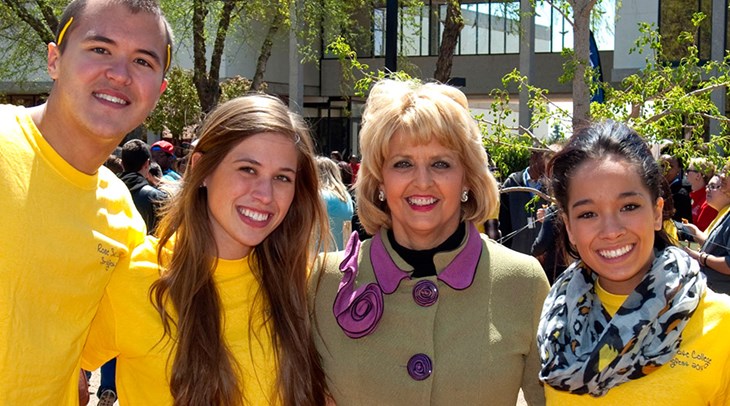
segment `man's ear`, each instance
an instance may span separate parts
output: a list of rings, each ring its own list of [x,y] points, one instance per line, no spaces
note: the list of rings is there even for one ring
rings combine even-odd
[[[47,70],[50,77],[54,80],[58,79],[59,73],[59,61],[61,54],[59,47],[53,42],[48,43],[47,64]]]
[[[163,79],[163,80],[160,87],[160,95],[166,90],[168,83],[167,79]]]

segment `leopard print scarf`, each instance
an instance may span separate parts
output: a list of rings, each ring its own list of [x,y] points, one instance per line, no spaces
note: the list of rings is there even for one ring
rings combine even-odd
[[[697,307],[706,287],[706,280],[697,263],[678,247],[668,247],[657,255],[649,271],[612,318],[604,309],[593,287],[598,276],[586,268],[582,261],[575,262],[555,282],[544,304],[537,337],[542,365],[539,377],[542,381],[558,390],[579,394],[589,394],[596,397],[604,395],[613,387],[649,374],[671,360],[675,356],[682,338],[682,331]]]

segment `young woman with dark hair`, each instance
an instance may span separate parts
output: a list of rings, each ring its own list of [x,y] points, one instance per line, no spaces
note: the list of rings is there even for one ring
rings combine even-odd
[[[730,400],[730,381],[728,377],[730,354],[727,337],[730,333],[730,298],[710,291],[696,261],[681,249],[672,245],[663,227],[662,174],[646,143],[636,132],[624,125],[609,121],[595,124],[578,131],[564,148],[551,160],[549,172],[552,190],[561,214],[564,242],[576,260],[555,282],[544,304],[537,337],[541,360],[540,379],[545,383],[547,403],[555,405],[636,404],[727,405]]]

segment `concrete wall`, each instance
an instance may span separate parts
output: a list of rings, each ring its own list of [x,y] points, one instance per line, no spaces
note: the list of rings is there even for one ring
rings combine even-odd
[[[462,89],[469,97],[486,97],[493,88],[502,87],[501,79],[506,74],[518,67],[519,55],[515,54],[508,55],[483,55],[455,56],[452,71],[452,77],[462,77],[466,79],[466,86]],[[557,81],[563,70],[562,66],[564,59],[560,54],[536,54],[535,67],[535,73],[530,82],[537,86],[548,89],[551,94],[559,95],[563,94],[568,95],[571,91],[571,83],[562,84]],[[322,82],[321,96],[339,96],[341,92],[340,83],[342,74],[340,61],[336,60],[322,60],[321,64],[323,81]],[[408,59],[420,69],[422,79],[432,77],[437,57],[412,57]],[[613,65],[613,52],[604,50],[601,54],[601,61],[604,71],[604,78],[610,78]],[[360,61],[367,64],[374,70],[383,67],[384,58],[365,58]]]
[[[634,45],[640,34],[638,27],[638,22],[648,22],[658,26],[659,8],[658,0],[623,0],[621,8],[617,10],[617,18],[615,32],[615,46],[612,75],[610,79],[617,82],[646,65],[647,52],[640,54],[636,52],[630,54],[629,51]]]

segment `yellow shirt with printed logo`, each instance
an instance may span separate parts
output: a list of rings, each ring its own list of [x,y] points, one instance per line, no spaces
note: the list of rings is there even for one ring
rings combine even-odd
[[[2,230],[0,234],[0,405],[77,405],[80,355],[91,322],[108,281],[115,270],[127,267],[131,250],[143,240],[145,233],[144,223],[135,209],[128,188],[104,166],[94,175],[83,174],[65,161],[44,139],[25,108],[0,105],[0,223]]]
[[[727,341],[730,336],[730,296],[716,293],[708,289],[700,304],[683,331],[681,344],[678,352],[672,360],[655,371],[639,379],[622,384],[613,388],[603,397],[593,397],[589,395],[574,395],[545,386],[547,404],[564,406],[605,405],[627,406],[632,405],[680,405],[684,406],[701,405],[719,406],[730,405],[730,346]],[[604,307],[611,315],[615,314],[627,296],[611,294],[596,284],[596,291]]]
[[[157,255],[158,239],[149,235],[145,242],[133,251],[131,267],[127,271],[115,273],[108,287],[93,323],[83,355],[83,367],[92,371],[111,358],[117,357],[116,383],[120,404],[137,405],[172,405],[173,400],[169,391],[169,377],[176,348],[164,333],[159,314],[150,301],[149,293],[152,283],[159,278]],[[263,322],[263,298],[259,284],[250,267],[248,257],[238,260],[227,260],[219,259],[214,278],[221,300],[224,316],[224,337],[243,374],[243,388],[246,404],[255,405],[279,404],[276,388],[276,360],[272,345],[269,326]]]

